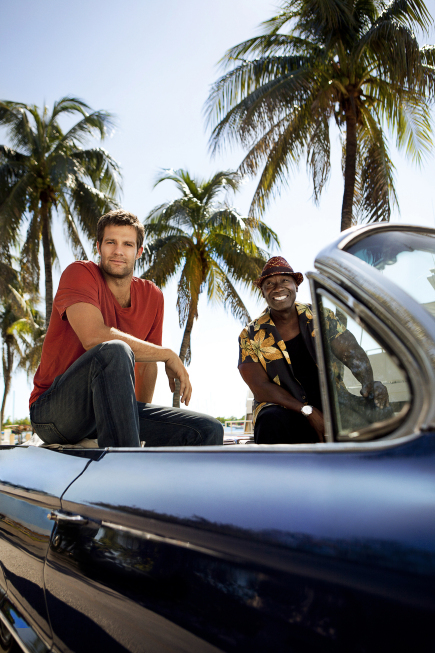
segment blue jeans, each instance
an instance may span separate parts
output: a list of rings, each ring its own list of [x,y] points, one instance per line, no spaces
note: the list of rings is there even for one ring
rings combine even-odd
[[[134,355],[130,347],[121,340],[113,340],[96,346],[84,353],[61,375],[55,378],[51,386],[31,405],[30,414],[33,429],[46,444],[74,444],[85,438],[98,438],[98,447],[139,447],[142,439],[147,447],[161,446],[218,445],[223,444],[223,428],[219,421],[207,415],[175,408],[171,408],[138,402],[135,397]]]

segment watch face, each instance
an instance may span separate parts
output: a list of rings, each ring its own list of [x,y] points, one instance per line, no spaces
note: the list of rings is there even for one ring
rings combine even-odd
[[[313,407],[311,406],[303,406],[301,410],[302,413],[306,416],[311,415],[313,411]]]

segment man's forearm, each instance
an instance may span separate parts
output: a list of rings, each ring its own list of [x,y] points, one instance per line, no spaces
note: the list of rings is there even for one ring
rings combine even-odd
[[[144,363],[163,362],[167,362],[170,357],[174,352],[170,349],[147,342],[141,340],[135,337],[125,333],[113,327],[109,327],[102,325],[89,341],[82,343],[85,349],[87,350],[99,344],[112,340],[121,340],[130,346],[135,356],[135,361]]]
[[[84,349],[88,350],[102,343],[117,340],[125,342],[133,351],[136,363],[148,363],[165,362],[165,372],[168,378],[171,391],[175,392],[175,382],[178,378],[180,385],[180,396],[182,402],[188,405],[190,400],[192,389],[187,371],[180,359],[174,351],[137,338],[112,327],[106,326],[101,311],[93,305],[85,302],[72,305],[66,309],[66,316],[73,330],[79,339]]]
[[[280,386],[271,381],[259,363],[248,363],[246,364],[240,364],[238,369],[244,381],[250,388],[257,402],[261,403],[265,402],[277,404],[294,411],[299,412],[304,405],[286,390]]]
[[[304,404],[291,395],[287,390],[273,383],[269,383],[257,388],[253,392],[256,401],[260,403],[265,402],[275,403],[293,411],[299,412]]]

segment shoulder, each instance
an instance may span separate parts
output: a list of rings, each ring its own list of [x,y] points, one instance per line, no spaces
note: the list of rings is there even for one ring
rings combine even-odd
[[[98,265],[91,261],[75,261],[66,267],[61,276],[60,284],[68,284],[72,283],[75,285],[78,283],[84,283],[89,282],[92,278],[98,280],[102,279],[101,273]]]
[[[305,313],[307,315],[313,315],[313,308],[311,304],[305,304],[301,302],[295,302],[296,309],[298,313],[298,315],[301,315]]]
[[[298,315],[304,315],[306,318],[311,320],[313,316],[312,309],[312,305],[307,303],[295,302],[295,304]]]
[[[163,294],[160,288],[158,288],[152,281],[132,276],[132,284],[134,284],[137,291],[144,296],[151,298],[158,302],[163,302]]]
[[[246,326],[243,330],[240,335],[241,338],[246,338],[248,334],[254,332],[258,331],[261,325],[265,324],[270,323],[271,320],[269,310],[267,307],[263,312],[258,318],[256,318],[246,325]]]

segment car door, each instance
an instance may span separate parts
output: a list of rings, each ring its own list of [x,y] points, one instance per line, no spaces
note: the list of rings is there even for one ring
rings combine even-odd
[[[316,316],[318,350],[328,443],[315,445],[250,446],[202,449],[111,450],[91,464],[64,494],[47,559],[46,578],[47,602],[54,634],[54,650],[94,650],[102,641],[105,650],[152,651],[354,651],[433,650],[435,643],[432,624],[435,612],[435,436],[429,399],[435,387],[430,353],[434,347],[433,324],[411,301],[405,315],[414,314],[414,322],[403,322],[404,296],[395,297],[396,289],[381,283],[359,263],[333,266],[330,256],[322,258],[317,275],[311,275]],[[357,381],[333,359],[321,315],[324,309],[337,313],[367,353],[377,379],[388,388],[391,410],[381,414],[360,396]],[[82,622],[83,631],[73,627]]]
[[[432,488],[435,449],[433,435],[389,445],[374,443],[360,448],[329,444],[278,448],[235,447],[230,451],[109,451],[69,487],[62,500],[62,516],[58,519],[47,559],[46,577],[47,603],[53,630],[55,651],[91,651],[100,646],[106,651],[349,651],[383,651],[406,644],[424,652],[433,646],[435,506],[427,491]]]
[[[46,608],[44,592],[44,564],[54,523],[46,517],[52,510],[60,509],[60,497],[67,487],[85,468],[89,460],[60,454],[54,451],[37,447],[0,447],[0,557],[5,574],[0,574],[0,583],[5,594],[0,605],[1,620],[28,651],[42,653],[51,649],[51,630]]]

